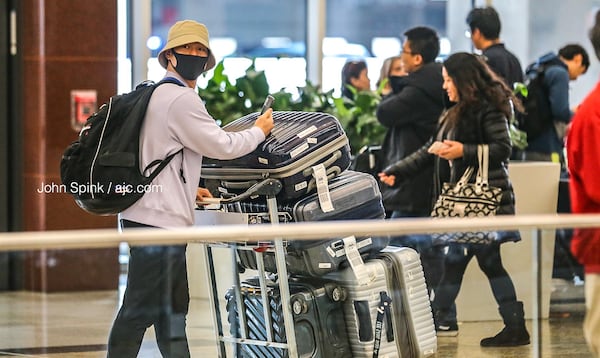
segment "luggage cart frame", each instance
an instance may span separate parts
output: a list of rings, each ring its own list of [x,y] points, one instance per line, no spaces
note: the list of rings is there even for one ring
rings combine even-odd
[[[282,302],[282,310],[285,330],[286,342],[275,342],[271,331],[272,323],[263,256],[261,251],[255,251],[257,262],[257,268],[265,321],[267,340],[261,340],[249,339],[247,329],[244,304],[241,293],[241,283],[236,254],[236,250],[240,249],[239,245],[224,244],[208,244],[202,245],[206,266],[207,279],[210,284],[209,298],[219,357],[227,357],[226,343],[233,344],[235,357],[240,345],[258,345],[276,348],[286,349],[288,358],[298,358],[298,353],[290,297],[287,269],[285,259],[286,252],[282,238],[277,238],[273,240],[280,295]],[[229,248],[231,255],[231,263],[233,271],[234,292],[238,315],[241,338],[226,335],[223,327],[218,288],[212,249],[215,245]],[[267,178],[257,183],[241,194],[230,198],[216,198],[215,202],[222,204],[239,202],[252,196],[258,195],[266,197],[271,225],[279,225],[279,217],[276,196],[281,190],[283,184],[277,179]],[[245,249],[252,249],[248,245]]]

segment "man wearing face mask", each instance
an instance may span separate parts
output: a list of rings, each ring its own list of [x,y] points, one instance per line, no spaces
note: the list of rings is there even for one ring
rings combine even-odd
[[[426,27],[415,27],[404,34],[406,38],[400,57],[407,76],[389,76],[393,92],[382,100],[377,109],[377,120],[388,129],[382,147],[384,158],[384,166],[394,163],[419,149],[434,133],[438,119],[444,107],[444,94],[442,86],[441,64],[434,62],[439,53],[439,38],[434,30]],[[405,186],[390,189],[384,188],[384,205],[387,211],[392,213],[392,217],[416,217],[429,216],[432,207],[427,195],[431,190],[432,173],[423,173]]]
[[[242,156],[254,150],[265,138],[273,127],[272,110],[268,110],[257,119],[253,128],[238,132],[226,132],[220,128],[206,110],[203,102],[195,90],[197,77],[215,66],[215,58],[210,48],[208,31],[204,25],[190,20],[176,22],[169,31],[167,43],[158,56],[159,62],[166,70],[165,78],[175,80],[178,84],[167,83],[160,86],[155,90],[149,103],[145,120],[140,133],[140,167],[145,168],[156,159],[164,158],[173,153],[179,153],[155,179],[150,190],[146,190],[142,198],[119,215],[119,224],[125,231],[134,228],[155,228],[166,229],[193,225],[193,211],[197,199],[210,195],[207,190],[198,187],[203,156],[226,160]],[[190,357],[185,330],[189,299],[186,265],[186,245],[131,247],[126,290],[121,307],[112,327],[108,344],[108,357],[113,358],[137,357],[146,329],[153,324],[159,349],[163,357]]]
[[[383,167],[403,159],[423,146],[434,133],[438,119],[444,107],[444,96],[441,64],[434,62],[440,51],[439,38],[435,31],[427,27],[415,27],[404,33],[405,39],[402,49],[401,60],[408,76],[390,76],[390,83],[394,92],[382,100],[377,109],[377,120],[388,129],[382,145],[382,151],[384,159]],[[429,217],[432,208],[431,195],[433,184],[433,170],[429,169],[398,187],[381,186],[385,208],[392,218],[407,217]],[[441,264],[436,254],[431,251],[431,241],[429,235],[407,235],[392,238],[392,244],[411,247],[420,252],[429,291],[433,289],[439,280]]]

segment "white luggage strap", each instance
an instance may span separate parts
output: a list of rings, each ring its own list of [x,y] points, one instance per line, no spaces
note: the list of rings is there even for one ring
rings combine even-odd
[[[315,180],[317,189],[318,197],[319,202],[321,209],[324,213],[329,212],[334,210],[331,199],[328,184],[327,172],[325,167],[322,163],[312,167],[313,173]]]
[[[359,285],[366,285],[371,279],[370,274],[368,270],[363,261],[358,249],[355,236],[350,236],[343,239],[344,245],[344,250],[348,261],[356,278]]]

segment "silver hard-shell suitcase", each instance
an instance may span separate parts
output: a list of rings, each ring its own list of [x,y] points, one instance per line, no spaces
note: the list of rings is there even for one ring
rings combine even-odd
[[[434,354],[437,350],[437,341],[431,308],[419,255],[416,251],[410,248],[388,246],[383,250],[379,258],[369,260],[363,263],[360,259],[351,261],[352,266],[341,271],[330,273],[324,278],[337,282],[348,291],[348,298],[343,306],[347,331],[351,346],[353,357],[407,358],[418,357],[426,357]]]

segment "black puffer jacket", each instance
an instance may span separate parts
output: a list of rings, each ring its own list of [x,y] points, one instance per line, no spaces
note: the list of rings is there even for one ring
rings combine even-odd
[[[444,92],[442,86],[441,63],[429,63],[407,76],[400,90],[382,100],[377,109],[377,117],[380,123],[388,129],[382,145],[383,167],[403,159],[417,150],[434,134],[438,119],[444,108]],[[432,169],[429,168],[398,186],[393,188],[382,186],[385,208],[389,211],[398,210],[418,216],[427,216],[431,210],[430,205]]]
[[[501,205],[497,212],[498,215],[511,215],[515,213],[515,201],[513,189],[508,174],[508,161],[511,151],[511,143],[509,135],[507,118],[504,114],[484,102],[479,108],[472,108],[470,112],[465,114],[453,130],[445,130],[441,137],[463,143],[464,152],[463,157],[453,160],[450,171],[450,181],[454,183],[462,176],[467,167],[473,166],[476,170],[478,166],[477,149],[477,144],[489,144],[489,164],[488,179],[491,186],[502,188]],[[447,166],[447,161],[427,152],[428,147],[434,139],[433,136],[424,146],[407,158],[385,168],[384,172],[389,175],[395,175],[397,185],[421,172],[426,168],[435,167],[439,169],[434,172],[434,185],[436,189],[433,194],[432,201],[438,196],[441,183],[448,180],[448,175],[444,175],[443,168]],[[519,233],[513,231],[499,234],[500,241],[520,241]],[[438,133],[445,127],[439,126]],[[474,182],[474,175],[471,181]]]

